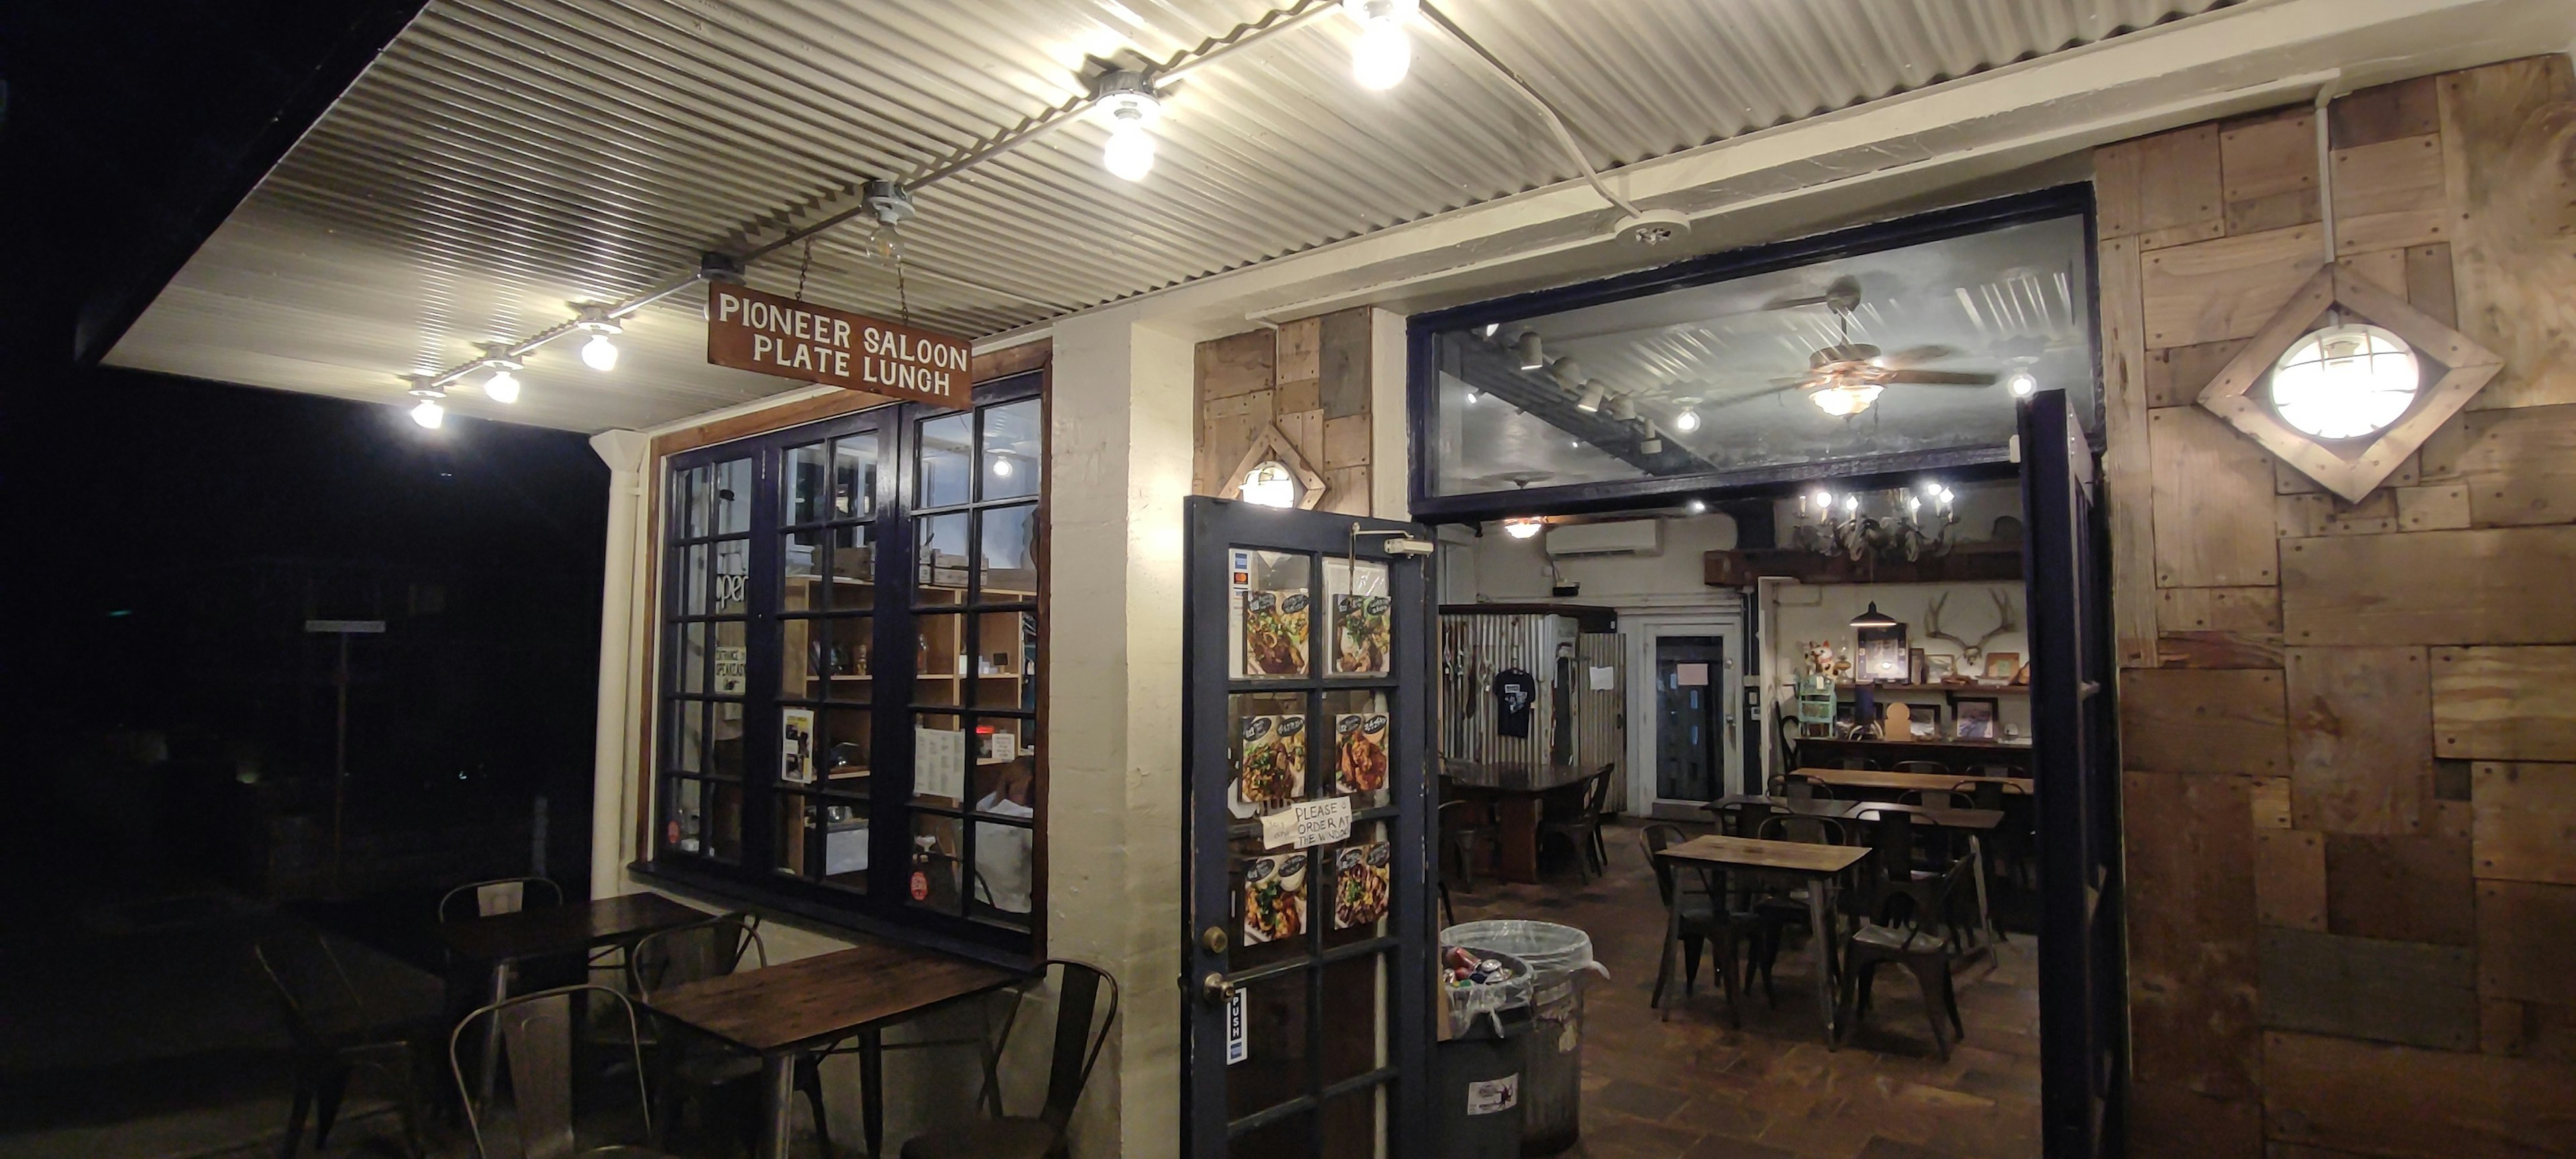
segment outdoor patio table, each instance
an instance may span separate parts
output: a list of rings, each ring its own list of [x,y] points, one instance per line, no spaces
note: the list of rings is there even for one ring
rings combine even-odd
[[[649,1006],[661,1015],[761,1056],[762,1111],[757,1159],[786,1159],[792,1111],[794,1060],[799,1054],[857,1034],[860,1039],[863,1126],[868,1156],[882,1154],[882,1027],[942,1005],[1028,980],[1032,975],[964,958],[889,942],[867,941],[848,949],[677,986],[659,995]]]
[[[1521,761],[1475,762],[1444,759],[1441,763],[1442,777],[1456,788],[1494,797],[1498,815],[1494,870],[1498,877],[1522,883],[1536,883],[1539,879],[1537,864],[1537,829],[1542,811],[1542,800],[1547,794],[1582,784],[1601,770],[1566,764]]]
[[[1832,897],[1839,875],[1872,852],[1866,847],[1706,835],[1660,850],[1655,856],[1668,861],[1804,879],[1807,883],[1807,902],[1817,950],[1816,986],[1819,1009],[1829,1044],[1833,1042],[1835,1012],[1833,967],[1836,957],[1836,929]],[[1668,924],[1673,928],[1665,943],[1667,959],[1678,945],[1678,907],[1667,906]]]
[[[649,934],[702,920],[712,915],[655,893],[645,892],[440,923],[436,928],[438,939],[453,961],[488,966],[491,976],[490,1002],[506,999],[511,965],[520,961],[582,953],[601,945],[629,946]],[[497,1022],[487,1027],[482,1048],[482,1090],[488,1098],[495,1073],[498,1047]]]

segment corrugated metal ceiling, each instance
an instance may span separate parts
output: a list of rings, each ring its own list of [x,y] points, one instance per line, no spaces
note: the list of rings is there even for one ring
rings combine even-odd
[[[257,189],[120,344],[111,362],[265,385],[398,401],[396,373],[438,371],[474,356],[473,342],[512,339],[565,318],[564,300],[619,298],[692,267],[699,251],[739,246],[846,207],[860,178],[904,174],[1082,91],[1086,57],[1165,59],[1267,12],[1262,0],[875,0],[436,0]],[[1132,186],[1097,165],[1104,130],[1085,120],[917,195],[921,215],[903,228],[909,308],[917,323],[976,336],[1577,176],[1522,100],[1437,30],[1417,24],[1413,75],[1393,92],[1369,93],[1347,79],[1354,24],[1329,13],[1187,78],[1166,99],[1155,173]],[[1559,104],[1596,166],[1632,163],[2220,6],[2225,0],[1455,0],[1443,10]],[[650,424],[793,386],[697,364],[694,291],[638,315],[636,360],[608,381],[549,351],[525,373],[530,401],[505,416],[576,428]],[[822,236],[803,275],[814,298],[893,317],[904,309],[890,270],[855,224]],[[805,252],[794,246],[754,268],[756,286],[793,290]]]

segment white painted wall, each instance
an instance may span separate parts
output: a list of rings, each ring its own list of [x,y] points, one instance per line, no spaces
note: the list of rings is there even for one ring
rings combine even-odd
[[[1704,552],[1735,547],[1737,527],[1730,516],[1712,514],[1663,520],[1663,551],[1658,555],[1566,559],[1554,563],[1558,575],[1581,586],[1580,595],[1562,600],[1551,595],[1550,561],[1544,550],[1544,535],[1525,540],[1511,539],[1498,524],[1487,524],[1472,549],[1477,598],[1491,602],[1546,601],[1624,607],[1713,604],[1719,594],[1704,583]]]

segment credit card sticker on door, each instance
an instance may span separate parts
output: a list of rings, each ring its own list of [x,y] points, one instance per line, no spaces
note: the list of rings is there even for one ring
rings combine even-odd
[[[1502,1078],[1469,1083],[1466,1092],[1467,1103],[1466,1112],[1470,1117],[1503,1112],[1517,1106],[1520,1075],[1516,1073]]]
[[[1228,1066],[1245,1061],[1248,1057],[1247,1020],[1247,999],[1245,989],[1237,988],[1228,995],[1226,1009],[1226,1062]]]

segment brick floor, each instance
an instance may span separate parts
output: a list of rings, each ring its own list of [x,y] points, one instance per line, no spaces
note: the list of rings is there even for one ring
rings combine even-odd
[[[2039,1155],[2037,1001],[2034,942],[2016,934],[1994,955],[1965,965],[1955,980],[1967,1035],[1946,1063],[1935,1058],[1923,1005],[1909,976],[1891,967],[1880,972],[1871,1013],[1848,1047],[1829,1052],[1815,1008],[1811,950],[1794,940],[1778,962],[1776,1010],[1756,993],[1747,997],[1743,1031],[1731,1028],[1723,995],[1704,962],[1696,994],[1685,1003],[1668,996],[1666,1018],[1649,1008],[1665,920],[1636,828],[1621,824],[1605,833],[1612,858],[1609,875],[1579,885],[1570,867],[1550,870],[1547,883],[1534,886],[1481,881],[1474,891],[1453,890],[1457,919],[1522,917],[1583,927],[1612,975],[1587,993],[1582,1156],[1598,1159],[2023,1159]]]

